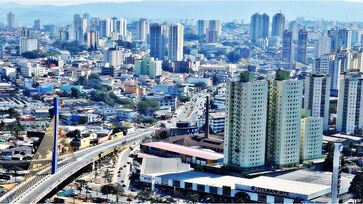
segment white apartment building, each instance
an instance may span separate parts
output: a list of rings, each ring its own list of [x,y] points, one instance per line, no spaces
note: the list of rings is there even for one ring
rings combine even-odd
[[[329,76],[322,74],[311,74],[305,78],[305,87],[304,104],[304,108],[307,109],[312,117],[323,117],[323,126],[325,132],[329,129],[329,106],[330,88],[331,84],[330,83],[331,80]]]
[[[137,32],[138,36],[137,40],[144,41],[146,42],[148,40],[149,30],[149,26],[150,26],[148,21],[146,21],[148,20],[143,18],[139,20],[137,27]]]
[[[21,38],[20,39],[20,44],[19,42],[20,50],[20,54],[25,53],[23,52],[28,52],[37,50],[38,48],[37,39],[27,38],[23,37]]]
[[[105,55],[105,61],[109,63],[110,67],[111,66],[117,67],[122,65],[124,61],[124,54],[123,50],[108,50]]]
[[[319,117],[308,117],[306,118],[302,118],[301,121],[301,139],[300,158],[302,161],[315,159],[323,157],[322,156],[322,146],[323,124],[323,118]]]
[[[338,59],[333,55],[327,54],[329,55],[323,55],[318,58],[314,59],[312,71],[314,72],[312,73],[322,73],[329,74],[330,78],[331,78],[330,83],[331,90],[337,90],[339,86],[339,77],[341,73],[345,70],[346,64],[343,59]]]
[[[224,162],[228,165],[243,167],[248,167],[263,166],[265,162],[266,124],[268,91],[268,84],[266,80],[256,81],[252,81],[248,72],[246,72],[241,74],[239,81],[229,81],[226,90],[225,126],[224,155]]]
[[[121,37],[126,37],[127,35],[127,20],[123,18],[119,18],[121,19],[116,20],[116,25],[115,27],[117,28],[114,28],[118,34],[120,34]]]
[[[33,77],[43,76],[48,73],[46,71],[46,70],[47,69],[39,64],[32,64],[30,63],[25,66],[23,66],[20,68],[21,74],[21,76],[29,78],[35,76]]]
[[[361,74],[353,73],[346,73],[348,74],[341,75],[338,98],[336,130],[340,132],[348,133],[349,134],[357,132],[363,128],[363,79]]]
[[[181,61],[183,58],[183,53],[184,33],[184,29],[183,25],[178,23],[179,24],[171,25],[169,26],[168,33],[168,56],[169,60],[176,61]]]
[[[277,71],[275,80],[269,82],[269,91],[267,133],[267,141],[266,148],[267,154],[266,162],[271,165],[282,166],[294,165],[299,163],[300,153],[298,150],[300,146],[301,109],[302,101],[303,84],[302,80],[297,80],[289,79],[289,72],[283,71]]]

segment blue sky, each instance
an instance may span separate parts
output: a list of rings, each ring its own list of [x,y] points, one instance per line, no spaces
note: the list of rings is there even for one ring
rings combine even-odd
[[[15,2],[20,4],[31,5],[46,5],[44,4],[51,5],[75,5],[85,3],[109,2],[118,2],[120,3],[125,2],[146,1],[153,1],[151,0],[0,0],[0,3],[11,2]],[[352,2],[363,3],[363,0],[228,0],[231,1],[268,1],[272,2],[274,1],[278,2],[284,1],[282,2],[291,1],[316,1],[320,2],[339,1],[343,1]],[[201,1],[199,0],[177,0],[180,1]],[[204,1],[224,1],[222,0],[201,0]],[[172,0],[160,0],[163,1],[174,1]]]

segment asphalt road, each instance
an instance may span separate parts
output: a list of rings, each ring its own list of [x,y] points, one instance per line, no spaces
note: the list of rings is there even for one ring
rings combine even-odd
[[[117,140],[111,141],[89,148],[79,151],[74,154],[76,158],[69,158],[64,161],[65,164],[59,168],[57,172],[53,175],[46,175],[33,184],[31,188],[23,191],[25,192],[17,192],[17,196],[11,200],[12,203],[36,203],[49,193],[51,190],[56,188],[59,184],[70,176],[84,167],[93,161],[93,158],[96,158],[101,153],[109,151],[116,147],[121,145],[124,143],[129,144],[141,139],[149,135],[153,134],[154,130],[143,130],[137,133],[133,133]],[[4,197],[0,198],[0,202],[6,202],[10,200],[5,200],[6,193]],[[15,192],[9,192],[10,194]],[[13,190],[16,191],[16,189]]]

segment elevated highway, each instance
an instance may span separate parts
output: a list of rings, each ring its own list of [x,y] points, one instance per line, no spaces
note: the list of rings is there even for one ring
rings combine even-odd
[[[66,158],[58,163],[58,171],[54,174],[48,174],[50,167],[39,172],[35,175],[29,178],[0,198],[0,203],[36,203],[40,201],[54,189],[63,182],[77,172],[94,161],[99,159],[99,155],[104,155],[113,151],[114,148],[123,146],[141,140],[146,137],[154,134],[154,129],[144,129],[146,130],[141,130],[121,138],[79,151],[75,152],[73,157]]]

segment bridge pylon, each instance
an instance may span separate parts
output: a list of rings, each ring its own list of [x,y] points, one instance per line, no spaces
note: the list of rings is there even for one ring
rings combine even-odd
[[[53,100],[53,104],[54,122],[54,137],[53,146],[52,157],[51,170],[51,174],[55,174],[57,170],[58,166],[58,137],[59,129],[58,131],[59,123],[59,98],[57,97],[56,96]]]

